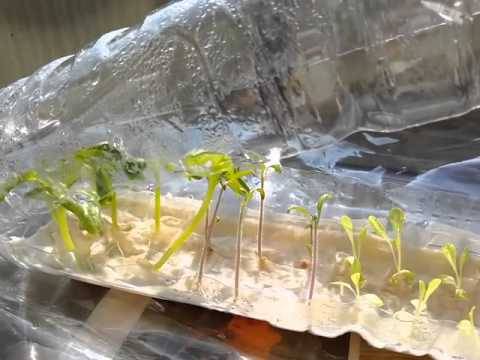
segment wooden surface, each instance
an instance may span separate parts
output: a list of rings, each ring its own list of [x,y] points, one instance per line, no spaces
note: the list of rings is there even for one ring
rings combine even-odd
[[[379,349],[374,348],[367,343],[356,334],[352,334],[350,338],[350,343],[349,356],[348,360],[432,360],[431,358],[426,356],[422,357],[416,357],[414,356],[396,353],[390,351]]]

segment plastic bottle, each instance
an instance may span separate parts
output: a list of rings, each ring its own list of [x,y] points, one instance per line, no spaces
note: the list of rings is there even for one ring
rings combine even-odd
[[[281,146],[286,154],[304,149],[321,147],[360,129],[395,130],[445,118],[468,111],[479,104],[479,18],[480,4],[476,1],[376,0],[182,0],[151,14],[137,27],[110,32],[76,55],[63,58],[48,64],[29,78],[23,79],[0,91],[0,151],[5,153],[39,139],[46,139],[57,148],[60,134],[62,144],[73,144],[113,133],[127,141],[149,135],[172,146],[174,152],[197,146],[225,149],[246,149],[262,151],[273,146]]]

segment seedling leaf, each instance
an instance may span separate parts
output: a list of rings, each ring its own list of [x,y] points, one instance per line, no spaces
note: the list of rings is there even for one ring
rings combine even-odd
[[[290,205],[287,211],[289,213],[296,213],[305,217],[309,219],[311,218],[311,214],[310,214],[309,210],[304,207],[295,205]]]
[[[274,165],[270,165],[270,169],[271,168],[277,173],[281,173],[282,171],[282,166],[279,164],[272,164]]]
[[[399,208],[392,208],[389,213],[389,220],[392,225],[393,229],[397,232],[401,232],[403,228],[406,220],[405,214],[403,210]]]
[[[424,281],[423,280],[419,280],[419,300],[422,301],[424,300],[426,291],[426,286]]]
[[[318,200],[316,206],[317,210],[317,214],[319,218],[320,218],[323,208],[326,202],[332,199],[333,199],[333,195],[329,193],[328,193],[321,195]]]
[[[456,274],[457,270],[457,258],[455,245],[448,243],[443,246],[441,250],[443,254],[449,263],[451,267]]]
[[[441,279],[435,278],[430,281],[426,290],[424,293],[424,295],[423,299],[424,303],[427,303],[429,299],[438,288],[441,284]]]
[[[354,242],[353,225],[352,221],[350,217],[346,215],[343,215],[340,219],[340,223],[342,226],[348,238],[352,245],[353,246],[354,246]]]
[[[391,279],[392,283],[397,284],[403,279],[408,283],[406,284],[413,284],[413,283],[415,279],[415,274],[411,271],[404,269],[392,275]]]
[[[469,298],[469,294],[464,289],[458,288],[456,289],[455,290],[455,296],[457,299],[464,300],[468,300]]]
[[[373,230],[376,234],[377,235],[381,237],[385,240],[390,241],[390,240],[387,234],[384,226],[380,221],[379,219],[372,215],[368,217],[368,220]]]
[[[463,333],[468,336],[473,336],[477,335],[477,332],[474,321],[474,315],[476,308],[474,305],[470,310],[468,314],[468,318],[460,321],[457,326],[458,330],[459,330]]]
[[[448,275],[443,275],[441,278],[443,283],[446,285],[450,285],[456,287],[456,281],[452,276]]]
[[[354,285],[354,289],[355,287],[357,297],[361,296],[360,295],[360,290],[363,286],[364,285],[364,281],[362,281],[362,277],[361,273],[357,272],[355,273],[353,273],[350,277],[351,280]]]

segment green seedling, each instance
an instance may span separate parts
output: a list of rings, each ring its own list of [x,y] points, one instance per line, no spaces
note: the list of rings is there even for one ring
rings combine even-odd
[[[455,289],[455,297],[458,299],[465,300],[469,297],[467,292],[463,288],[463,272],[465,264],[467,263],[470,257],[470,253],[468,249],[465,248],[457,261],[457,251],[455,245],[450,243],[443,246],[441,250],[443,255],[447,260],[454,274],[454,277],[447,275],[442,275],[442,282],[447,285],[453,286]]]
[[[340,218],[340,223],[346,234],[351,244],[352,250],[352,256],[348,257],[346,260],[350,267],[351,274],[359,273],[361,281],[363,281],[362,269],[360,259],[362,243],[364,242],[367,236],[367,229],[363,226],[357,236],[354,235],[354,229],[352,221],[350,217],[345,215]]]
[[[469,311],[467,319],[462,320],[458,323],[457,327],[460,332],[465,335],[470,336],[478,337],[478,333],[476,328],[475,326],[474,317],[476,308],[474,305]]]
[[[97,193],[100,199],[100,205],[105,206],[110,205],[112,224],[115,230],[119,228],[118,221],[118,214],[117,195],[113,185],[113,178],[117,173],[122,172],[131,180],[142,178],[146,165],[145,160],[132,157],[119,149],[107,143],[101,143],[89,147],[83,148],[75,153],[75,160],[88,169],[89,169],[93,177]]]
[[[237,194],[242,197],[246,196],[246,192],[250,191],[248,186],[242,178],[251,175],[252,171],[248,170],[244,171],[240,171],[239,169],[234,169],[233,172],[229,171],[224,173],[224,174],[220,180],[218,194],[212,217],[209,220],[209,208],[205,217],[205,228],[204,241],[201,254],[197,280],[197,284],[200,285],[202,280],[206,261],[208,253],[211,247],[211,239],[213,232],[214,226],[219,220],[217,216],[223,193],[229,188]],[[238,286],[235,287],[237,296],[238,294]],[[243,226],[243,217],[241,226]],[[236,280],[238,275],[236,271]]]
[[[74,252],[76,248],[75,244],[71,236],[67,218],[67,211],[75,215],[79,222],[80,228],[91,234],[96,234],[101,233],[101,221],[100,210],[98,200],[94,193],[86,191],[78,192],[77,195],[78,199],[73,198],[69,193],[66,185],[61,182],[55,182],[49,178],[43,177],[35,170],[29,170],[10,179],[5,183],[0,191],[0,202],[3,202],[8,194],[16,188],[25,184],[30,184],[33,189],[26,194],[29,196],[45,202],[48,204],[53,218],[56,222],[62,239],[67,252]]]
[[[309,281],[308,296],[309,302],[313,297],[315,282],[317,265],[318,261],[318,235],[317,237],[318,226],[322,211],[325,203],[334,197],[330,194],[322,194],[319,198],[316,204],[316,212],[312,214],[307,208],[300,206],[293,205],[288,208],[288,212],[290,213],[294,212],[305,217],[309,220],[310,233],[311,255],[311,268]]]
[[[209,210],[208,208],[205,218],[205,225],[204,242],[202,248],[198,273],[197,282],[200,285],[202,281],[204,270],[205,265],[208,253],[211,247],[211,238],[213,234],[214,225],[219,221],[217,215],[222,198],[223,194],[226,189],[226,185],[221,182],[220,185],[213,213],[209,220]]]
[[[392,208],[389,213],[389,217],[388,218],[394,233],[393,239],[389,236],[385,227],[379,219],[374,216],[369,216],[368,220],[371,227],[375,234],[384,240],[388,245],[391,252],[395,268],[395,272],[390,279],[391,283],[396,285],[399,284],[402,279],[409,285],[413,284],[416,275],[411,271],[403,268],[403,261],[402,236],[405,223],[405,212],[399,208]]]
[[[331,282],[332,285],[340,286],[342,296],[345,288],[349,290],[354,296],[356,301],[374,306],[375,307],[382,307],[384,304],[381,298],[374,294],[366,293],[368,294],[362,294],[361,289],[365,286],[366,282],[363,278],[362,274],[360,272],[356,272],[351,274],[350,279],[352,285],[345,282]]]
[[[280,151],[277,149],[273,149],[267,159],[257,154],[249,153],[248,158],[253,161],[256,167],[256,174],[260,181],[260,186],[256,191],[258,192],[260,200],[257,236],[257,254],[260,261],[263,258],[262,253],[264,214],[265,201],[266,197],[265,183],[270,170],[272,170],[277,173],[281,173],[282,169],[280,162]]]
[[[161,219],[161,193],[160,182],[161,172],[163,161],[159,159],[153,160],[147,160],[147,167],[153,175],[155,183],[154,184],[154,215],[153,213],[154,221],[154,230],[157,235],[160,231]],[[170,165],[166,164],[165,167],[167,171],[170,171]]]
[[[216,152],[200,151],[196,151],[186,155],[182,161],[185,174],[190,180],[197,180],[206,179],[208,184],[206,193],[199,209],[186,229],[180,234],[178,238],[174,240],[163,254],[159,261],[154,264],[154,270],[160,270],[173,254],[180,250],[185,243],[191,236],[208,213],[210,205],[216,190],[226,176],[234,172],[234,165],[232,159],[228,155]]]
[[[228,176],[227,182],[228,187],[241,199],[237,224],[237,228],[235,250],[235,271],[234,294],[234,298],[237,299],[239,294],[240,266],[241,244],[243,237],[243,230],[244,220],[247,208],[257,189],[251,190],[243,178],[252,174],[252,171],[240,171],[238,170]]]
[[[424,281],[419,280],[419,294],[418,299],[411,300],[411,303],[415,309],[415,319],[422,315],[426,313],[427,309],[428,302],[431,297],[441,284],[442,280],[438,278],[433,278],[428,284],[428,286],[426,286]]]

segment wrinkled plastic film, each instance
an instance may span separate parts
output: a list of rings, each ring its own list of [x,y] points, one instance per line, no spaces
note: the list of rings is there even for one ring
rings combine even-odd
[[[52,62],[27,79],[20,80],[3,90],[0,116],[2,129],[0,144],[5,152],[40,138],[47,139],[60,134],[65,144],[72,142],[78,134],[94,127],[106,127],[113,131],[121,127],[147,132],[151,129],[164,129],[175,133],[194,132],[187,136],[190,143],[229,149],[242,148],[265,150],[265,146],[281,145],[286,153],[324,146],[359,129],[394,130],[441,119],[465,112],[478,105],[478,15],[478,4],[474,1],[416,1],[371,3],[367,1],[212,1],[202,0],[177,2],[149,16],[138,26],[109,33],[77,54]]]

